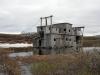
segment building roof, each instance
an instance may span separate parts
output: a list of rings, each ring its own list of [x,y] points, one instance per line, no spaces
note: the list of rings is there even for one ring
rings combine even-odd
[[[73,25],[70,23],[57,23],[52,25],[59,25],[66,24]]]
[[[55,24],[52,24],[53,27],[53,25],[55,26],[56,25],[63,25],[67,24],[72,25],[71,23],[57,23]],[[46,25],[45,26],[42,26],[42,27],[46,27]],[[52,26],[51,25],[47,25],[48,26]],[[37,26],[37,27],[41,27],[41,26]]]

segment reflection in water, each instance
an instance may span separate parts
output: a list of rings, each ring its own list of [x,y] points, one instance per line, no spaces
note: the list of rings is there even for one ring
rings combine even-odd
[[[38,50],[37,49],[29,52],[24,52],[12,53],[9,54],[10,57],[18,57],[16,56],[22,57],[27,56],[31,56],[35,54],[38,54]],[[66,50],[62,49],[54,50],[49,50],[45,49],[41,51],[45,54],[54,54],[65,53],[70,51],[70,52],[74,50]],[[100,51],[100,47],[84,47],[83,50],[84,52],[89,51],[90,52],[94,50]]]
[[[17,47],[32,47],[32,44],[24,43],[17,43],[13,44],[7,43],[0,43],[0,48],[4,48]]]
[[[19,55],[19,57],[32,56],[33,54],[32,50],[31,52],[24,52],[14,53],[10,53],[9,56],[12,57],[18,57]]]
[[[90,52],[95,50],[100,51],[100,47],[85,47],[84,46],[83,51],[87,52],[86,51]]]

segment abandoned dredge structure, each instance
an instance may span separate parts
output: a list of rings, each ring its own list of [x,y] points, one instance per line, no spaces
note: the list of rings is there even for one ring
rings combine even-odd
[[[82,47],[82,42],[84,27],[72,27],[72,24],[68,23],[62,23],[52,24],[52,16],[47,16],[49,17],[43,17],[39,18],[41,19],[41,26],[38,26],[37,29],[37,34],[34,35],[33,40],[33,48],[38,49],[38,53],[41,54],[48,54],[53,52],[54,53],[65,53],[67,51],[74,51],[72,50],[79,51]],[[48,19],[50,19],[50,23],[48,26]],[[45,25],[43,25],[43,21],[45,20]]]

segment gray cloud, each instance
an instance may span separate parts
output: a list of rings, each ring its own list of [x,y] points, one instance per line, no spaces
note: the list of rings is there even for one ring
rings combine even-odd
[[[75,25],[72,26],[85,26],[85,35],[89,35],[100,34],[100,29],[99,31],[100,24],[99,18],[100,20],[100,8],[99,10],[100,4],[100,0],[0,0],[0,32],[13,32],[30,31],[36,31],[36,26],[39,25],[39,18],[42,16],[47,16],[53,14],[54,16],[53,21],[54,23],[61,22],[69,22]]]

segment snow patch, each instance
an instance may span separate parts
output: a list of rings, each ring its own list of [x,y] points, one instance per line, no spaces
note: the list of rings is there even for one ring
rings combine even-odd
[[[30,47],[31,46],[32,48],[32,44],[24,43],[18,43],[14,44],[6,43],[0,43],[0,48],[4,48],[15,47]]]

